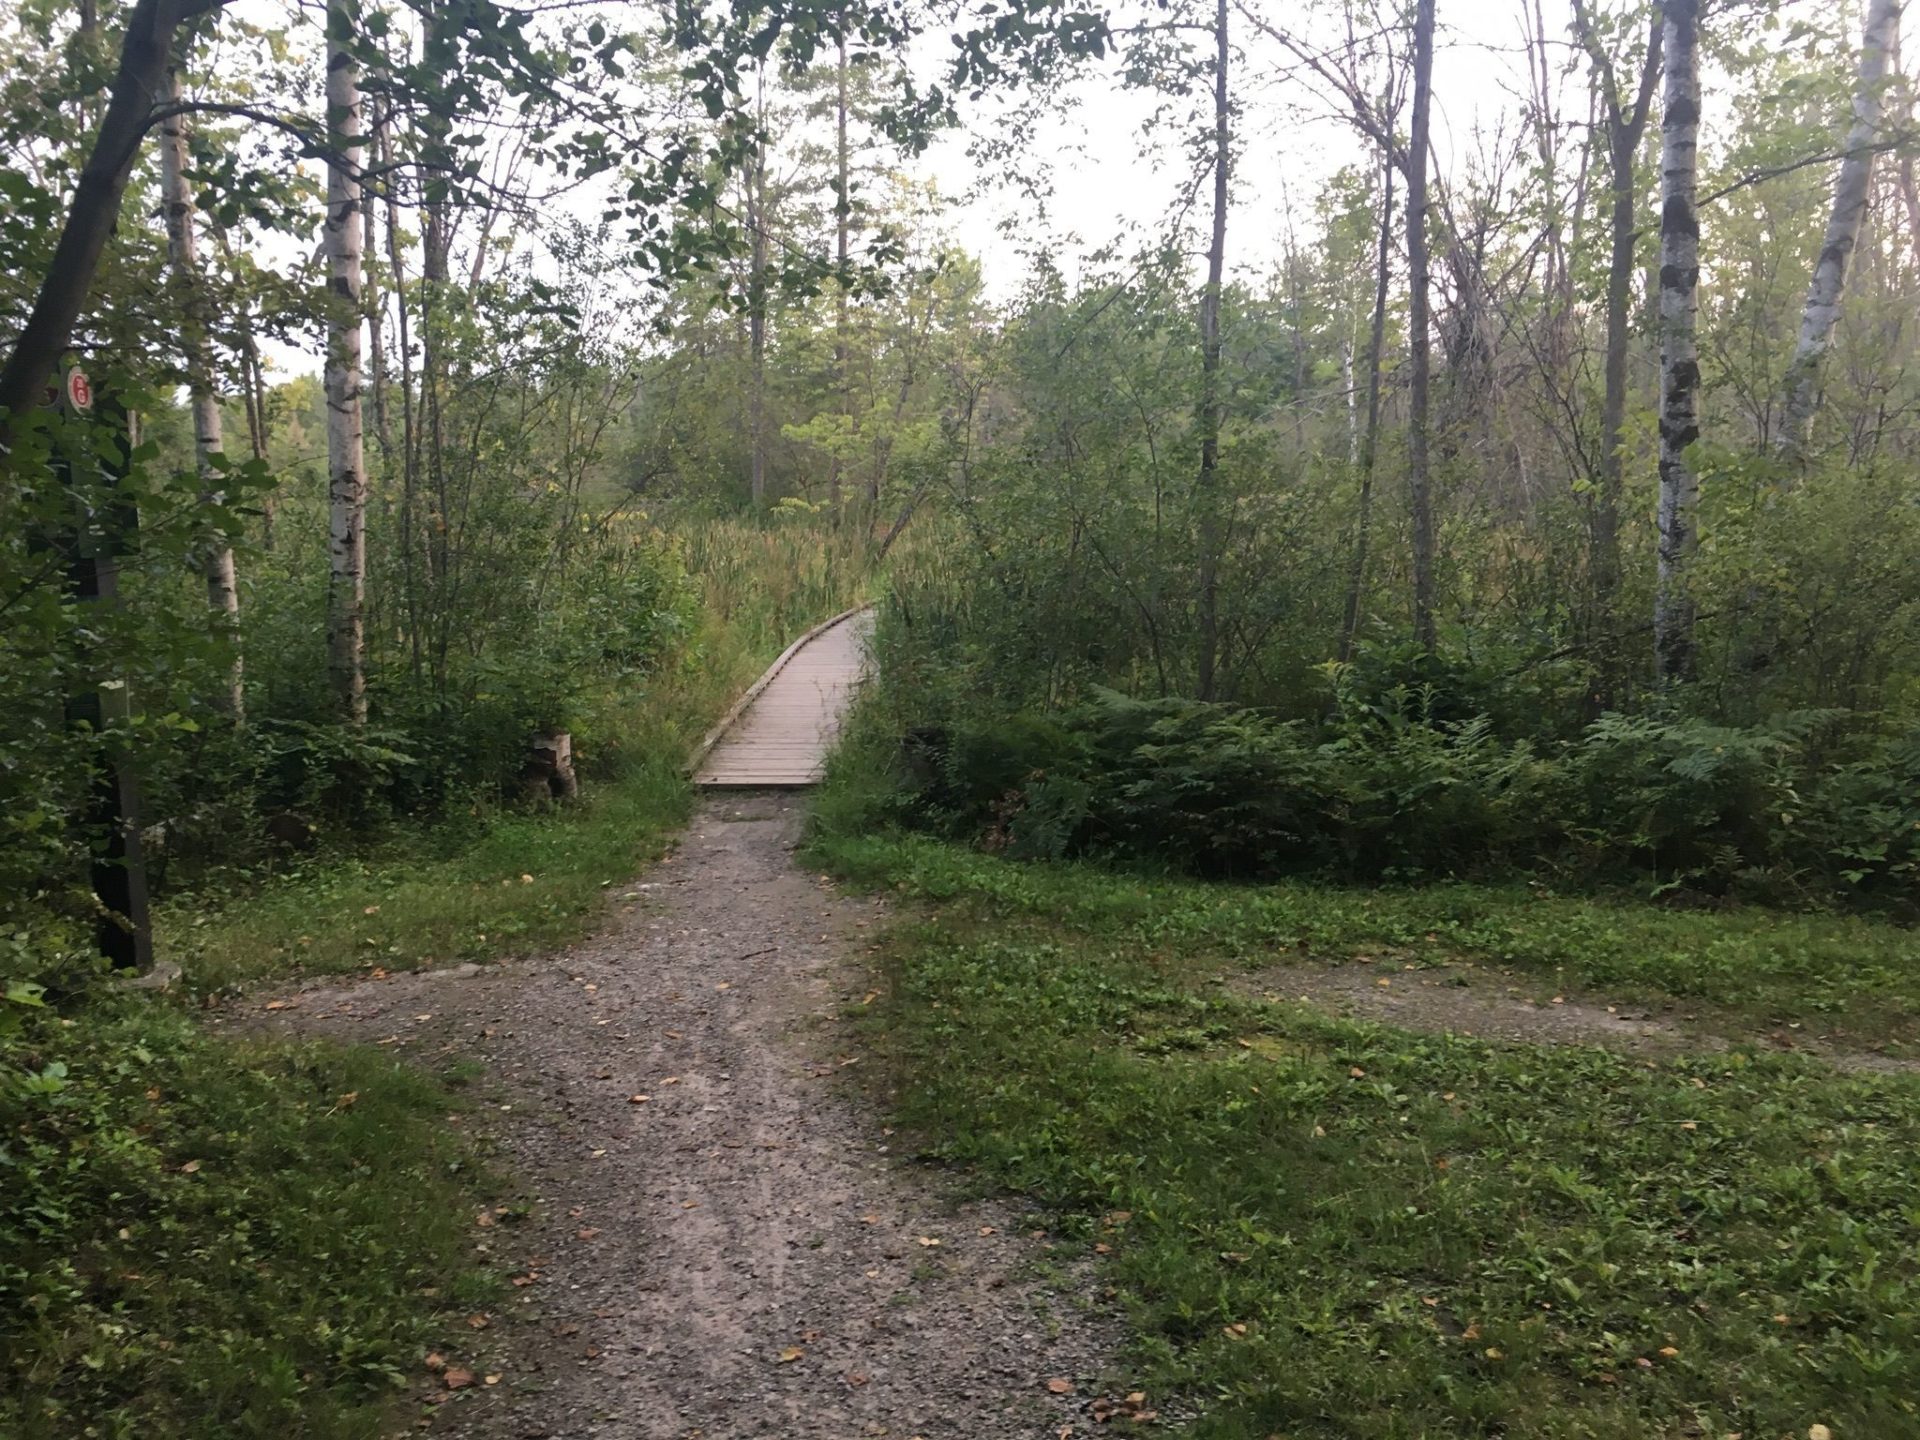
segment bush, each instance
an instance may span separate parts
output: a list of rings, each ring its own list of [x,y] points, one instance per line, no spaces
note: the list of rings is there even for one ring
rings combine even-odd
[[[1441,718],[1424,686],[1382,704],[1344,705],[1318,727],[1237,707],[1186,700],[1134,700],[1109,691],[1061,713],[958,714],[908,730],[897,805],[908,821],[1020,857],[1093,856],[1216,877],[1261,878],[1304,872],[1359,882],[1546,872],[1558,880],[1621,883],[1786,901],[1839,900],[1912,909],[1920,898],[1920,733],[1850,742],[1858,753],[1842,764],[1824,760],[1824,751],[1849,741],[1833,711],[1782,716],[1764,727],[1736,728],[1683,717],[1604,715],[1575,740],[1545,745],[1501,738],[1489,717]]]

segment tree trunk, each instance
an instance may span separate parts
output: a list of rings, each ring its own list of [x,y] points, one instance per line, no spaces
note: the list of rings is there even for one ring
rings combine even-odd
[[[1621,577],[1619,528],[1624,476],[1624,434],[1628,395],[1629,323],[1639,225],[1637,160],[1658,75],[1662,43],[1662,22],[1656,9],[1633,96],[1623,96],[1611,57],[1594,30],[1584,0],[1574,0],[1574,24],[1595,76],[1605,125],[1610,183],[1610,249],[1605,298],[1604,394],[1592,520],[1590,569],[1593,599],[1588,627],[1596,633],[1612,630]]]
[[[327,346],[324,381],[327,408],[329,471],[329,574],[327,624],[330,681],[341,713],[353,725],[366,720],[364,650],[366,481],[363,448],[361,347],[362,222],[360,217],[363,150],[357,65],[346,43],[353,13],[340,3],[329,8],[326,95],[333,156],[328,165],[328,201],[322,241],[328,264]]]
[[[1685,454],[1699,436],[1697,397],[1700,379],[1695,331],[1698,274],[1697,155],[1700,97],[1697,49],[1698,0],[1668,0],[1664,8],[1664,58],[1659,306],[1661,353],[1659,435],[1658,576],[1654,618],[1655,676],[1662,685],[1692,678],[1695,666],[1695,605],[1687,592],[1688,572],[1697,543],[1696,518],[1698,483]]]
[[[851,428],[854,422],[848,371],[848,299],[846,275],[850,257],[850,161],[848,137],[849,101],[849,62],[845,32],[838,39],[836,105],[836,259],[839,277],[836,299],[834,358],[835,378],[843,417]],[[842,494],[842,458],[837,448],[830,465],[828,498],[834,524],[839,523]],[[842,437],[846,450],[851,453],[850,437]]]
[[[1435,12],[1435,0],[1417,0],[1413,38],[1413,84],[1408,172],[1407,246],[1409,261],[1409,497],[1412,523],[1414,628],[1417,640],[1429,654],[1438,649],[1435,610],[1435,544],[1429,457],[1430,365],[1429,304],[1430,280],[1427,238],[1429,139]]]
[[[163,122],[160,149],[163,206],[168,236],[170,264],[179,296],[181,345],[186,369],[193,419],[196,460],[204,504],[217,507],[225,499],[219,487],[219,469],[224,460],[223,424],[208,336],[208,295],[200,268],[193,202],[186,174],[188,157],[187,122],[184,114],[174,114]],[[243,663],[239,647],[239,603],[233,547],[222,537],[212,547],[203,565],[210,607],[227,631],[233,654],[225,686],[215,702],[238,724],[244,720]],[[168,68],[165,93],[168,106],[181,105],[182,93],[179,68]]]
[[[753,146],[753,158],[746,175],[748,222],[752,233],[749,286],[750,377],[749,410],[750,446],[750,496],[755,511],[765,508],[767,481],[767,449],[765,427],[765,356],[767,332],[766,273],[768,266],[764,116],[764,69],[760,78],[760,102],[756,107],[756,130]]]
[[[1222,412],[1220,376],[1222,352],[1221,311],[1230,168],[1229,45],[1227,0],[1217,0],[1215,21],[1213,203],[1206,284],[1199,311],[1202,348],[1201,457],[1196,497],[1199,511],[1197,694],[1201,700],[1213,700],[1218,686],[1218,590],[1223,531],[1218,471]]]
[[[1797,344],[1784,381],[1776,446],[1786,458],[1801,459],[1811,418],[1816,408],[1820,367],[1838,317],[1848,267],[1868,205],[1874,146],[1880,132],[1889,55],[1896,43],[1903,0],[1872,0],[1864,31],[1853,113],[1834,189],[1831,212],[1806,299]]]
[[[419,451],[409,305],[399,211],[394,185],[392,130],[390,124],[378,128],[374,137],[378,160],[388,179],[385,202],[389,289],[394,296],[401,408],[401,499],[399,521],[401,571],[412,677],[418,683],[424,672],[422,596],[419,579],[418,508]]]
[[[375,435],[383,465],[383,495],[390,495],[392,436],[387,394],[384,331],[385,300],[370,279],[363,279],[362,307],[366,318],[367,332],[368,386],[373,403]],[[362,206],[363,230],[363,251],[368,260],[376,263],[380,252],[377,241],[376,196],[366,195]],[[380,135],[388,120],[377,117],[371,126],[376,154],[381,150]],[[391,172],[383,172],[381,183],[390,190],[392,185]],[[383,499],[382,516],[389,514],[390,499]]]
[[[163,92],[175,32],[184,21],[217,9],[224,0],[137,0],[127,16],[118,68],[93,145],[78,178],[62,231],[26,323],[0,371],[0,448],[10,445],[10,417],[24,414],[40,405],[45,385],[71,341],[72,328],[86,302],[104,250],[118,219],[123,195],[152,116],[153,98]]]
[[[243,395],[252,458],[263,466],[269,462],[270,422],[264,370],[258,346],[250,304],[242,304],[236,322]],[[270,553],[275,547],[276,498],[270,488],[261,496],[262,548]],[[233,252],[225,230],[215,224],[213,233],[223,256],[231,263]]]
[[[1376,463],[1381,400],[1383,355],[1390,273],[1394,167],[1390,156],[1382,156],[1383,197],[1379,225],[1375,292],[1369,341],[1366,416],[1358,464],[1360,485],[1357,508],[1355,536],[1338,653],[1341,663],[1351,659],[1357,633],[1370,546],[1372,492]]]

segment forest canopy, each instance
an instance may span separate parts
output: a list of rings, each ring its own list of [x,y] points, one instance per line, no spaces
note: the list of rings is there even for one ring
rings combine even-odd
[[[504,1234],[538,1207],[497,1203],[458,1091],[489,1063],[546,1085],[519,1117],[614,1113],[626,1138],[672,1103],[612,1064],[664,1064],[588,996],[649,1019],[713,984],[686,1059],[791,1103],[718,1147],[707,1077],[680,1149],[621,1149],[625,1166],[709,1166],[716,1194],[775,1194],[827,1155],[848,1195],[893,1173],[823,1117],[793,1019],[843,995],[903,1134],[1053,1207],[1125,1290],[1139,1361],[1208,1434],[1410,1435],[1711,1433],[1889,1435],[1913,1420],[1910,1057],[1844,1050],[1920,1036],[1920,181],[1900,0],[323,0],[10,0],[0,14],[0,1071],[0,1433],[27,1435],[389,1434],[394,1396],[481,1400],[502,1377],[449,1352],[505,1343]],[[812,861],[925,908],[887,939],[793,874],[801,813],[696,811],[689,755],[796,636],[870,608],[845,630],[833,704],[859,690],[812,818]],[[297,1010],[251,990],[449,965],[429,1008],[357,1052],[222,1026],[240,1010]],[[1481,979],[1486,1013],[1535,1012],[1492,1043],[1343,1018]],[[619,889],[695,813],[753,837],[697,834],[727,894]],[[830,1376],[809,1330],[770,1349],[774,1382],[876,1399],[909,1364]],[[1557,1012],[1611,1045],[1640,1002],[1713,1012],[1632,1022],[1632,1056],[1534,1046],[1572,981],[1617,997]],[[533,955],[530,1053],[488,999],[480,961]],[[618,909],[628,947],[589,980],[566,946]],[[884,1243],[874,1212],[805,1247],[810,1265]],[[559,1226],[558,1276],[603,1232],[576,1206]],[[665,1195],[651,1175],[618,1193],[622,1224]],[[1084,1413],[1148,1425],[1144,1389]],[[913,1284],[961,1250],[918,1235]],[[443,1072],[395,1058],[431,1033]]]

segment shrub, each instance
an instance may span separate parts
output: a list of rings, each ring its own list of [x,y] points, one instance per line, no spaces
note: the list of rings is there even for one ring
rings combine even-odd
[[[1257,878],[1309,871],[1344,880],[1413,879],[1547,872],[1555,877],[1797,902],[1838,899],[1911,909],[1920,895],[1920,731],[1868,743],[1843,764],[1823,760],[1824,750],[1847,739],[1834,712],[1804,712],[1743,729],[1680,716],[1602,715],[1575,741],[1545,744],[1501,738],[1490,717],[1442,718],[1431,689],[1394,687],[1379,704],[1343,705],[1320,727],[1244,708],[1177,699],[1135,700],[1107,691],[1060,713],[965,713],[914,725],[906,735],[899,807],[909,821],[1022,857],[1094,856],[1211,876]]]

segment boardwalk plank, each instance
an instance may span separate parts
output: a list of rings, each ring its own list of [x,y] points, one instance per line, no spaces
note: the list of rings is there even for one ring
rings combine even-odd
[[[696,768],[695,783],[705,788],[796,788],[818,783],[843,719],[867,670],[867,643],[872,629],[872,610],[856,611],[819,631],[777,664],[748,705],[713,743]]]

